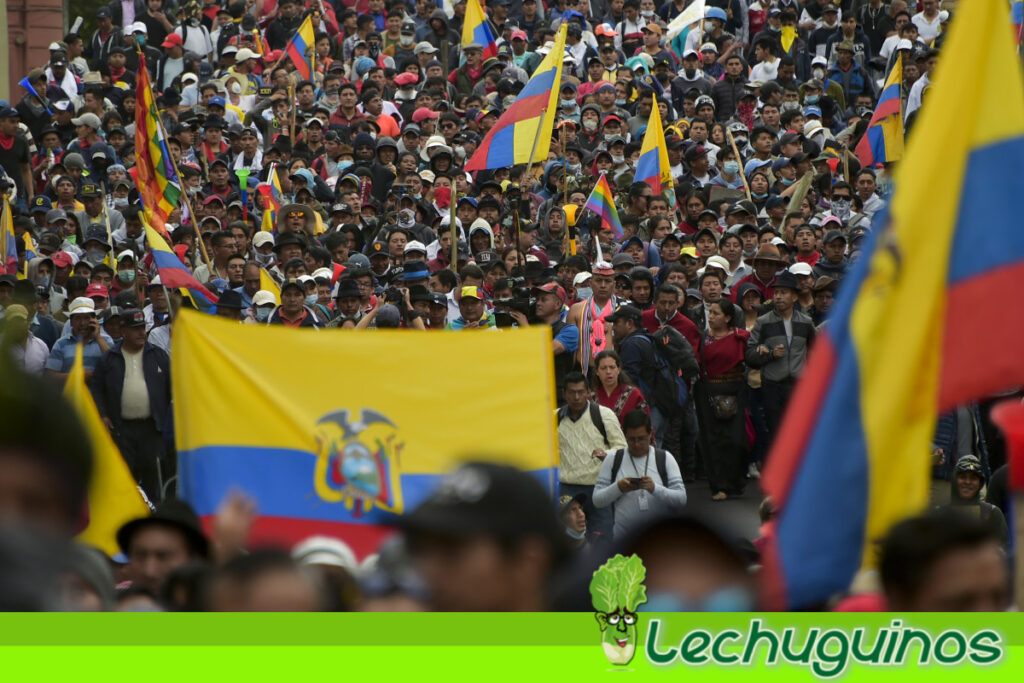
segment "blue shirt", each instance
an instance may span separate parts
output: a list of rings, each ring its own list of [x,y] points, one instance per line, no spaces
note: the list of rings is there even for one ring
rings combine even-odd
[[[46,369],[62,373],[68,373],[74,364],[75,356],[75,347],[79,341],[75,335],[61,337],[53,346],[46,364]],[[83,346],[83,364],[85,370],[94,370],[103,353],[97,341],[93,340]],[[113,342],[106,333],[100,332],[108,345],[113,346]]]
[[[561,343],[567,353],[573,353],[578,349],[580,332],[578,326],[571,324],[567,324],[555,335],[553,340]]]

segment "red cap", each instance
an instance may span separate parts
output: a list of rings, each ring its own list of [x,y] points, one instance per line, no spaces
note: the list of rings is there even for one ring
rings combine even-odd
[[[405,87],[416,84],[419,78],[415,74],[409,73],[401,73],[396,75],[393,80],[396,85],[400,87]]]
[[[52,261],[57,268],[62,268],[71,266],[73,262],[71,255],[63,251],[58,251],[50,257]]]
[[[88,286],[85,291],[85,296],[91,298],[95,296],[105,298],[109,298],[109,293],[107,287],[99,283],[93,283]]]
[[[271,50],[263,55],[262,59],[264,62],[272,64],[278,61],[284,55],[283,50]]]
[[[614,120],[622,124],[622,119],[615,114],[611,114],[606,116],[602,122],[602,126],[607,124],[610,121]]]
[[[415,110],[412,117],[413,123],[419,123],[424,120],[429,119],[436,119],[439,117],[439,113],[423,106]]]
[[[515,30],[511,32],[510,40],[520,39],[524,41],[528,40],[527,34],[523,30],[519,29],[520,30]]]
[[[161,46],[165,48],[169,48],[175,46],[183,46],[183,41],[182,36],[176,33],[169,33],[161,45]]]
[[[563,305],[566,303],[567,297],[565,290],[560,285],[555,282],[550,282],[534,288],[534,293],[551,293],[558,297]]]

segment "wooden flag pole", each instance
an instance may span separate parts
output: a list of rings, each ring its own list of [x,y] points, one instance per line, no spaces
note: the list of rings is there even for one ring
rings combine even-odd
[[[726,128],[726,133],[731,147],[739,164],[739,174],[748,200],[752,201],[752,197],[749,185],[745,174],[743,161],[735,142],[732,132]]]
[[[187,191],[182,185],[179,197],[185,204],[188,210],[195,229],[203,259],[209,270],[212,276],[215,272],[211,261],[204,244],[197,219],[197,215],[188,197]],[[168,157],[175,171],[179,184],[182,183],[182,175],[174,158],[168,153]],[[154,117],[165,141],[169,139],[161,119],[158,115]]]

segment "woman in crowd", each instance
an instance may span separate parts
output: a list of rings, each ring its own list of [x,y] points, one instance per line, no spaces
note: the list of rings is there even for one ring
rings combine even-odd
[[[749,332],[730,326],[735,312],[734,304],[723,297],[710,305],[707,313],[708,329],[701,341],[698,357],[701,369],[695,389],[695,403],[699,426],[701,450],[713,500],[718,501],[743,494],[747,466],[748,440],[746,425],[746,386],[744,380],[744,358]]]

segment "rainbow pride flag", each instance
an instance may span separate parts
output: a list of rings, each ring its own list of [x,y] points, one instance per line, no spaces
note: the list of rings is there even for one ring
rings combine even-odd
[[[605,173],[602,173],[586,203],[584,208],[591,211],[601,217],[602,225],[610,228],[616,240],[621,240],[623,236],[623,231],[611,190]]]
[[[874,567],[877,542],[897,521],[926,509],[929,493],[931,444],[938,412],[1024,383],[1024,368],[1019,343],[1024,321],[1005,315],[1003,302],[992,293],[1012,291],[1024,278],[1024,234],[1019,225],[1019,179],[1024,173],[1024,83],[1013,40],[1006,29],[1005,0],[973,0],[961,4],[925,105],[894,177],[895,189],[888,218],[870,234],[864,254],[845,281],[788,408],[761,482],[778,509],[767,529],[768,540],[763,559],[769,608],[811,609],[848,588],[858,571]],[[993,319],[1003,321],[997,334],[979,334]],[[978,49],[977,36],[987,36],[983,49]]]
[[[497,56],[497,47],[495,37],[478,0],[468,0],[462,30],[462,38],[461,45],[463,49],[472,44],[480,44],[483,48],[482,60]]]
[[[904,149],[904,130],[902,101],[901,97],[903,77],[903,54],[899,53],[888,76],[868,127],[855,150],[863,167],[870,167],[878,163],[897,161],[902,158]]]
[[[567,26],[563,23],[559,28],[552,49],[538,66],[530,80],[512,105],[505,111],[487,134],[465,167],[466,171],[503,168],[519,164],[530,164],[547,159],[550,148],[552,130],[557,111]]]
[[[146,221],[161,233],[166,234],[165,222],[178,203],[181,192],[181,185],[164,136],[145,60],[140,58],[137,77],[135,117],[136,183],[144,209]]]
[[[296,71],[302,80],[312,80],[314,69],[313,57],[315,48],[315,31],[312,21],[313,14],[309,14],[304,20],[290,40],[285,49],[286,53],[296,67]]]

